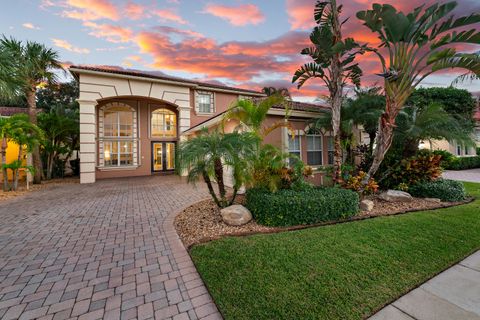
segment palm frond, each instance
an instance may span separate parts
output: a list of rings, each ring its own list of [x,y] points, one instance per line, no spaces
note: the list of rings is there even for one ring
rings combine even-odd
[[[294,75],[292,81],[292,83],[298,82],[297,88],[301,88],[305,83],[308,80],[312,78],[320,78],[324,79],[325,75],[324,71],[321,66],[318,65],[314,63],[307,63],[297,70]]]

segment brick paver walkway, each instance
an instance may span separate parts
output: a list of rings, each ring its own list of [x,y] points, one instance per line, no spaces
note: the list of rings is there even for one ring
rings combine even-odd
[[[200,183],[196,189],[182,182],[176,176],[158,176],[152,177],[106,180],[90,185],[66,185],[37,192],[0,204],[0,318],[5,319],[155,319],[214,319],[221,318],[172,225],[174,214],[192,203],[207,197],[207,193]]]

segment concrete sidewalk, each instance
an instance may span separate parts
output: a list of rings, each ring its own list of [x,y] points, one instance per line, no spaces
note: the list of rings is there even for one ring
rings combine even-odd
[[[480,168],[476,168],[478,169],[460,170],[458,171],[448,170],[443,173],[443,178],[448,179],[463,181],[472,182],[480,182]]]
[[[375,320],[459,320],[480,320],[480,251],[477,252],[423,284],[418,288],[410,292],[391,304],[387,306],[368,319]]]

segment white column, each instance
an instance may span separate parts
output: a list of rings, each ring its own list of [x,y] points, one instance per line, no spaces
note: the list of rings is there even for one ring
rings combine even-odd
[[[97,156],[96,153],[96,120],[95,107],[97,103],[96,101],[84,100],[78,100],[80,107],[80,183],[95,183],[95,169]]]

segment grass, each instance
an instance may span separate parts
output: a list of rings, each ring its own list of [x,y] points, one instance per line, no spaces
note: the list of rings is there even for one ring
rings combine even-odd
[[[192,247],[191,255],[218,307],[226,319],[360,319],[368,316],[446,268],[480,248],[480,184],[466,183],[467,191],[478,199],[470,204],[450,208],[419,212],[288,232],[240,237],[231,237]]]

